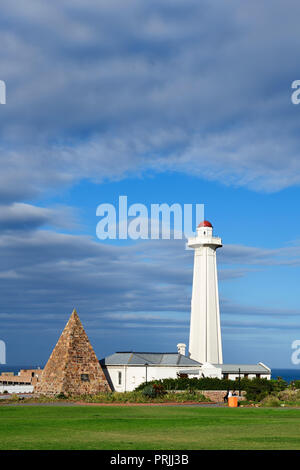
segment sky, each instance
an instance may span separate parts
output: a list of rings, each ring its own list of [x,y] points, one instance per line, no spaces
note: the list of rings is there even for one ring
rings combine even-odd
[[[206,218],[212,222],[215,234],[222,237],[223,245],[217,253],[224,362],[254,363],[261,361],[272,367],[300,367],[291,363],[292,342],[300,338],[299,317],[300,233],[299,206],[300,196],[300,106],[291,103],[292,81],[300,79],[299,64],[300,39],[298,22],[300,6],[296,0],[264,2],[258,1],[163,0],[147,2],[139,0],[51,0],[4,0],[1,6],[0,29],[0,79],[6,82],[6,105],[0,105],[0,339],[6,342],[8,365],[23,364],[44,365],[75,306],[99,359],[119,350],[176,351],[177,342],[188,343],[193,261],[193,253],[185,248],[185,240],[99,240],[96,235],[98,204],[108,203],[118,207],[119,196],[126,195],[130,204],[140,203],[150,209],[151,204],[204,204]]]

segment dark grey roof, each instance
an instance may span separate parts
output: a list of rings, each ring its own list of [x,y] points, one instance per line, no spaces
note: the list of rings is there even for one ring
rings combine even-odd
[[[191,366],[198,367],[202,364],[198,362],[180,354],[176,353],[163,353],[141,352],[117,352],[109,356],[100,360],[101,365],[143,365],[147,364],[152,365],[159,365],[182,366]]]
[[[238,374],[240,368],[240,373],[245,374],[243,373],[256,374],[269,374],[271,373],[269,369],[261,363],[257,364],[212,364],[216,367],[221,368],[223,374],[224,373],[231,373]]]

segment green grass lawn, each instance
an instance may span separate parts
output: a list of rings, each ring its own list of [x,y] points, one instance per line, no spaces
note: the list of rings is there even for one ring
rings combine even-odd
[[[65,406],[0,406],[0,449],[110,449],[114,450],[139,449],[169,450],[206,449],[300,449],[300,410],[296,409],[205,408],[195,407],[139,407]]]

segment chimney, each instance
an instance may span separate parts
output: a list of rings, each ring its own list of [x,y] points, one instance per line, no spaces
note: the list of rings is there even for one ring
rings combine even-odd
[[[180,354],[184,356],[185,356],[186,346],[186,344],[182,343],[178,343],[177,346],[178,354]]]

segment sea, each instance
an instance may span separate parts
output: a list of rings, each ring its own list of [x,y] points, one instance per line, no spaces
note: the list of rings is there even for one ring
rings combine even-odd
[[[273,370],[272,368],[272,374],[271,379],[277,379],[275,378],[280,377],[284,380],[289,383],[294,380],[300,380],[300,368],[298,369],[278,369],[274,368]],[[13,366],[7,365],[1,365],[0,363],[0,373],[5,372],[14,372],[15,376],[20,370],[21,369],[34,369],[43,368],[45,364],[25,365],[17,365]]]
[[[289,383],[294,380],[300,380],[300,368],[298,369],[277,369],[273,368],[275,369],[271,369],[272,373],[271,378],[273,379],[277,379],[275,378],[280,377],[284,380]]]

